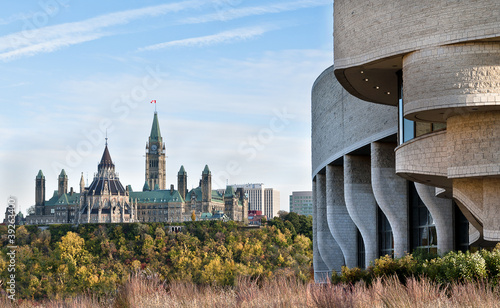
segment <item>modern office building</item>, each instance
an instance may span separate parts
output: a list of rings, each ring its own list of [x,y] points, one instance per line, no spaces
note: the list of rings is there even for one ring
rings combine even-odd
[[[289,196],[290,201],[289,206],[290,212],[294,212],[301,215],[313,215],[313,214],[312,191],[299,191],[291,193],[293,194]]]
[[[398,257],[417,248],[443,254],[451,250],[466,249],[470,246],[491,247],[500,241],[500,21],[498,17],[500,2],[492,0],[474,1],[389,1],[385,0],[365,1],[335,0],[334,5],[334,66],[326,69],[315,81],[312,90],[313,243],[315,280],[322,281],[343,265],[364,267],[380,255],[391,254]]]
[[[277,190],[273,188],[265,188],[264,191],[264,209],[263,211],[264,215],[265,215],[271,219],[274,217],[278,216],[278,212],[280,211],[280,192]]]
[[[269,220],[277,216],[280,209],[280,192],[273,188],[265,188],[263,183],[249,183],[247,184],[237,184],[227,185],[232,187],[235,189],[243,189],[244,193],[247,195],[249,204],[249,211],[261,211]],[[224,194],[225,189],[219,189],[218,192]]]

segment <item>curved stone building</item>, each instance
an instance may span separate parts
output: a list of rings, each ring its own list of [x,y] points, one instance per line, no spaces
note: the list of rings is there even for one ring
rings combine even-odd
[[[339,264],[366,266],[378,256],[388,253],[400,256],[417,248],[444,253],[450,250],[466,249],[470,245],[483,247],[495,245],[500,239],[500,18],[500,2],[495,0],[470,1],[426,0],[418,2],[408,0],[394,1],[381,0],[361,1],[335,0],[334,5],[334,65],[323,72],[314,83],[312,93],[312,173],[315,195],[315,248],[315,278],[320,281],[333,270],[339,271]],[[322,234],[325,224],[331,233],[331,238]],[[330,260],[342,251],[343,259]]]

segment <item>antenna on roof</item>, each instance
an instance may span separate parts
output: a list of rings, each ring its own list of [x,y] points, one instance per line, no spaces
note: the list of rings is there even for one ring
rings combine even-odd
[[[107,128],[106,130],[106,134],[105,141],[106,139],[105,143],[106,147],[108,143],[107,142],[108,139],[107,134]]]

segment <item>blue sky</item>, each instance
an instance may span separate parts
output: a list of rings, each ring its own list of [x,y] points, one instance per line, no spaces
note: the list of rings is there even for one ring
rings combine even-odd
[[[310,143],[310,91],[315,78],[332,63],[332,0],[284,0],[254,1],[231,0],[201,1],[101,1],[43,0],[9,2],[0,9],[0,158],[0,210],[3,215],[9,195],[17,197],[22,211],[34,204],[34,179],[40,168],[45,175],[48,198],[57,187],[57,177],[63,167],[67,172],[70,186],[77,189],[81,173],[91,182],[104,148],[104,133],[108,132],[110,153],[123,184],[139,190],[143,187],[145,145],[150,132],[154,109],[150,101],[156,99],[161,131],[167,148],[167,184],[177,184],[176,173],[183,164],[188,174],[188,187],[197,187],[205,163],[211,168],[214,189],[229,183],[259,183],[281,190],[281,209],[288,210],[288,196],[292,191],[311,190]]]

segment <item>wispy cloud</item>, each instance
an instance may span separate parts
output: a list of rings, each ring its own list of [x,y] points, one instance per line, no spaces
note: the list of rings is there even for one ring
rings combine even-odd
[[[251,7],[220,9],[215,13],[205,15],[197,17],[187,18],[179,23],[190,24],[203,23],[215,21],[226,21],[251,16],[260,15],[290,11],[301,9],[327,5],[331,5],[331,0],[298,0],[300,1],[278,3],[274,4]]]
[[[33,17],[33,13],[18,13],[6,18],[0,18],[0,25],[6,25],[17,21],[22,20]]]
[[[8,61],[23,56],[32,56],[38,53],[46,52],[52,52],[62,48],[68,46],[98,39],[106,35],[104,34],[99,34],[88,34],[76,36],[75,37],[67,36],[40,43],[34,44],[3,53],[0,53],[0,60],[4,61]]]
[[[151,16],[157,16],[180,11],[192,8],[198,8],[202,6],[207,5],[207,1],[192,0],[182,2],[153,6],[137,9],[117,12],[99,16],[78,22],[67,23],[30,30],[22,31],[4,36],[0,37],[0,55],[0,59],[6,61],[23,56],[31,56],[38,53],[54,51],[63,47],[81,43],[100,38],[107,34],[99,33],[104,29],[113,26],[126,24],[136,19]]]
[[[268,26],[255,26],[253,27],[245,27],[221,32],[216,34],[198,37],[172,41],[161,43],[139,48],[138,51],[148,51],[162,49],[172,47],[187,47],[194,46],[198,47],[222,43],[238,41],[249,39],[263,34],[269,31],[276,29],[278,27]]]
[[[17,83],[3,86],[0,87],[0,89],[5,89],[18,87],[26,85],[27,85],[31,84],[27,82],[21,82]]]

